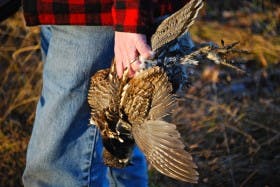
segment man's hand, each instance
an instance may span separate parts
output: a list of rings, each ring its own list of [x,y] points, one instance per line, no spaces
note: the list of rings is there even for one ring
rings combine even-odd
[[[127,68],[129,68],[129,77],[133,77],[135,73],[139,68],[141,62],[139,60],[139,56],[141,56],[141,58],[147,59],[151,56],[152,52],[150,46],[147,44],[145,35],[136,33],[120,32],[115,32],[115,48],[114,46],[116,64],[117,72],[118,76],[121,77],[123,73],[123,71]]]

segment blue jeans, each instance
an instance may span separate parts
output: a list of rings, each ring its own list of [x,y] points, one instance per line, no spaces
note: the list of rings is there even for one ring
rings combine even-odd
[[[100,69],[109,67],[111,63],[114,53],[114,33],[111,27],[87,26],[43,26],[41,34],[42,44],[41,42],[44,63],[43,76],[43,86],[41,96],[38,102],[36,112],[36,116],[31,138],[28,146],[26,167],[23,176],[23,182],[26,187],[72,187],[87,186],[102,187],[113,186],[142,187],[147,186],[147,174],[146,161],[144,156],[136,146],[132,159],[133,165],[122,169],[109,168],[104,165],[102,159],[102,141],[98,129],[94,126],[89,126],[90,109],[87,103],[87,94],[90,78],[94,73]]]

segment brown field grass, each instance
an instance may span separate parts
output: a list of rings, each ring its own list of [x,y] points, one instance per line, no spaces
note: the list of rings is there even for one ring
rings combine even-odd
[[[39,95],[41,84],[41,74],[42,64],[40,61],[38,28],[30,29],[26,29],[24,26],[21,11],[13,17],[1,23],[0,28],[0,40],[1,44],[0,49],[0,96],[1,100],[0,105],[0,158],[1,162],[0,167],[0,186],[21,186],[21,176],[25,162],[25,154],[32,127],[34,116],[35,105]]]
[[[249,50],[252,54],[233,59],[234,64],[247,71],[246,75],[241,74],[229,68],[211,65],[202,65],[194,72],[193,83],[179,103],[177,109],[173,115],[173,121],[177,123],[188,148],[193,155],[199,167],[200,177],[199,186],[280,186],[280,98],[280,56],[280,9],[279,5],[264,4],[264,8],[260,9],[253,4],[260,1],[248,1],[243,8],[233,7],[224,0],[225,11],[219,11],[215,3],[223,1],[211,1],[198,22],[195,23],[191,30],[193,38],[196,42],[212,41],[218,43],[222,39],[227,43],[240,40],[239,48]],[[24,27],[21,11],[17,14],[0,24],[0,140],[0,186],[21,186],[21,177],[25,162],[25,154],[33,123],[35,112],[36,102],[39,96],[41,87],[41,73],[43,65],[40,58],[39,27],[29,28]],[[150,169],[150,186],[189,186],[163,176]]]

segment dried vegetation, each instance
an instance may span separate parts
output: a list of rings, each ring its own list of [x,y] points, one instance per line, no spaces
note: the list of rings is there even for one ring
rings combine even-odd
[[[0,154],[1,163],[0,164],[0,186],[21,186],[21,176],[25,162],[25,157],[28,139],[29,139],[32,127],[32,123],[34,118],[36,102],[38,98],[41,85],[41,74],[42,64],[40,61],[38,28],[29,29],[27,30],[24,26],[21,13],[19,12],[13,17],[5,21],[0,24],[0,99]]]
[[[178,126],[188,149],[193,155],[198,164],[200,175],[200,183],[196,186],[280,186],[280,129],[280,56],[280,6],[270,1],[248,1],[208,1],[209,3],[200,20],[193,25],[191,32],[193,39],[197,42],[213,41],[218,43],[222,39],[228,44],[236,41],[240,41],[239,48],[250,51],[250,55],[231,56],[231,63],[244,70],[245,75],[228,67],[211,64],[204,64],[194,71],[192,85],[183,96],[173,114],[173,120]],[[152,179],[151,186],[190,186],[156,174],[152,169],[151,174]],[[236,6],[238,4],[244,6]]]

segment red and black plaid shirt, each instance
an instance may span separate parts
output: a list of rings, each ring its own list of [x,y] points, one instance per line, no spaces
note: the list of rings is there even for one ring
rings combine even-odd
[[[162,15],[169,14],[180,8],[190,0],[23,0],[24,13],[27,25],[30,26],[44,24],[69,25],[100,25],[104,26],[109,25],[114,27],[116,31],[143,33],[149,33],[153,24],[154,18]]]

